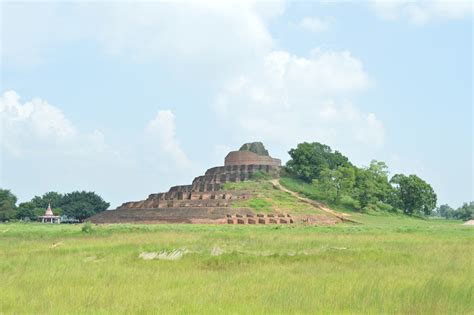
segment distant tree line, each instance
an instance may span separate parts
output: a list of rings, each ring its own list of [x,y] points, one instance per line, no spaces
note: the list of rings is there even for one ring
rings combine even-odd
[[[368,167],[357,167],[351,163],[347,157],[337,151],[333,151],[329,146],[316,142],[310,143],[304,142],[289,151],[291,159],[287,163],[284,171],[289,176],[312,184],[316,197],[335,205],[339,205],[364,212],[377,211],[401,211],[406,214],[415,215],[430,215],[437,202],[437,196],[431,186],[416,175],[396,174],[390,178],[387,165],[383,162],[373,160]]]
[[[449,206],[450,205],[445,204],[440,206],[433,211],[434,215],[448,219],[459,219],[465,221],[471,220],[474,219],[474,202],[469,202],[471,203],[465,203],[460,207],[458,209],[454,209]]]
[[[46,209],[50,203],[55,215],[62,216],[62,215],[82,221],[99,212],[106,210],[111,205],[104,201],[100,196],[93,192],[77,191],[65,194],[61,194],[56,192],[50,192],[46,193],[41,196],[36,196],[29,201],[21,203],[17,206],[17,198],[10,190],[0,189],[0,221],[19,220],[36,220],[37,217],[44,215]]]

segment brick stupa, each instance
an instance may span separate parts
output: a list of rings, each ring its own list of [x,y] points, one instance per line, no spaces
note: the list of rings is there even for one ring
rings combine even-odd
[[[232,200],[247,199],[251,196],[249,191],[236,191],[224,190],[223,184],[230,182],[239,182],[249,180],[254,173],[262,172],[278,176],[281,166],[281,160],[272,158],[261,142],[246,143],[237,151],[232,151],[225,157],[224,166],[213,167],[207,170],[204,175],[196,177],[190,185],[173,186],[168,192],[152,194],[145,200],[129,202],[123,204],[115,210],[105,211],[94,216],[89,220],[95,223],[195,223],[229,223],[228,217],[231,211],[236,217],[253,216],[252,210],[245,208],[239,209],[231,208]]]

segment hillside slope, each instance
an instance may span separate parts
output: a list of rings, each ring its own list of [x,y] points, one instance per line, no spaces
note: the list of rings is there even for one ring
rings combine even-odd
[[[281,186],[277,178],[273,180],[249,181],[234,183],[227,183],[224,188],[231,190],[242,190],[249,191],[251,196],[249,199],[232,201],[231,205],[232,209],[239,209],[246,208],[256,213],[269,214],[267,213],[290,214],[296,219],[296,222],[303,222],[319,224],[333,224],[348,220],[344,214],[334,211],[326,206],[322,203],[318,203],[305,198]]]

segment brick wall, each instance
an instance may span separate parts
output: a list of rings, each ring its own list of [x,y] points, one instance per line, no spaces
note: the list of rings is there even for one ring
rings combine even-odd
[[[225,166],[234,165],[262,165],[281,166],[281,160],[272,158],[268,156],[262,156],[252,152],[248,151],[233,151],[228,154],[225,159]]]

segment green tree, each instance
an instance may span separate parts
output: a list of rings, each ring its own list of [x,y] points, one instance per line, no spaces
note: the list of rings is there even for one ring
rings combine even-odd
[[[41,196],[36,196],[30,201],[34,204],[35,208],[46,209],[50,203],[53,209],[55,208],[59,208],[62,206],[64,195],[57,192],[53,192],[48,192],[44,194]]]
[[[17,219],[28,219],[33,220],[36,218],[35,209],[35,205],[34,203],[30,201],[31,202],[27,202],[21,203],[19,204],[17,213],[16,214]]]
[[[439,206],[436,211],[437,214],[441,217],[443,217],[447,219],[455,217],[454,216],[454,214],[455,210],[448,205],[446,204]]]
[[[474,202],[469,202],[471,203],[465,203],[459,208],[454,212],[454,217],[461,220],[465,221],[472,220],[474,217]]]
[[[0,221],[6,221],[15,218],[16,212],[16,207],[17,197],[9,190],[4,189],[0,189]]]
[[[430,185],[416,175],[412,175],[406,176],[402,174],[397,174],[392,177],[391,182],[396,192],[402,210],[407,214],[422,214],[429,215],[434,208],[436,207],[437,197],[434,191]]]
[[[104,201],[100,196],[93,192],[75,191],[76,192],[69,193],[64,196],[62,202],[62,208],[65,214],[69,217],[78,219],[82,221],[87,218],[94,215],[99,212],[106,210],[110,204]]]
[[[385,203],[388,208],[392,208],[388,204],[393,205],[394,191],[388,180],[388,167],[384,162],[373,160],[368,167],[357,169],[356,176],[355,185],[353,193],[353,197],[358,200],[362,208],[368,207],[369,205],[376,206]]]
[[[27,218],[31,220],[36,220],[37,217],[44,215],[47,206],[45,207],[37,207],[35,203],[31,201],[27,201],[19,204],[17,213],[16,215],[17,219],[25,219]],[[58,215],[59,216],[63,215],[63,211],[61,208],[57,208],[52,205],[51,203],[51,207],[53,211],[54,215]]]
[[[333,170],[329,169],[325,169],[321,171],[319,178],[313,182],[322,190],[326,193],[328,200],[338,203],[341,199],[343,195],[351,195],[355,184],[356,175],[356,171],[354,167],[350,166],[342,166]]]
[[[298,144],[296,149],[291,149],[289,152],[291,159],[287,162],[286,167],[291,173],[308,182],[312,182],[312,180],[319,178],[322,171],[326,169],[334,170],[342,166],[352,166],[347,158],[337,151],[333,152],[329,146],[315,142],[311,143],[303,142],[305,143]]]
[[[368,169],[361,168],[357,169],[356,184],[356,188],[354,192],[355,197],[359,202],[361,207],[364,208],[368,206],[377,202],[377,196],[376,198],[377,191],[376,182],[373,180],[372,175]]]

